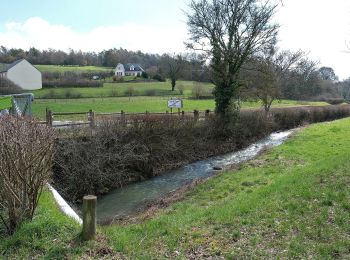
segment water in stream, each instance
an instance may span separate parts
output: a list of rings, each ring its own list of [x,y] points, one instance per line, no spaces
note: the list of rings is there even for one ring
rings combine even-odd
[[[206,178],[214,174],[213,167],[218,166],[223,167],[247,161],[255,157],[265,146],[277,146],[283,143],[294,130],[271,134],[269,137],[251,145],[245,149],[224,155],[214,157],[193,163],[175,170],[172,170],[166,173],[148,180],[132,184],[120,189],[110,192],[109,194],[98,199],[97,208],[97,216],[99,221],[109,220],[119,216],[132,214],[141,209],[149,202],[158,199],[163,198],[171,192],[176,190],[182,186],[190,183],[196,180]]]

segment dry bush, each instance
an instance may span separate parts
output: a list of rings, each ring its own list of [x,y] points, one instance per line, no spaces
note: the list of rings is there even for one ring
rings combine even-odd
[[[20,118],[9,116],[4,117],[0,117],[0,193],[0,217],[6,228],[9,234],[13,233],[19,225],[24,221],[32,220],[43,187],[50,177],[51,166],[53,154],[54,136],[53,130],[30,119]]]
[[[350,116],[350,105],[334,105],[330,106],[312,106],[308,107],[288,108],[275,108],[270,111],[274,119],[274,129],[277,130],[289,129],[297,127],[307,123],[314,123],[334,120]]]
[[[195,122],[191,116],[183,116],[140,115],[134,116],[126,128],[121,121],[113,120],[99,122],[98,126],[94,129],[94,133],[81,131],[74,136],[58,140],[55,147],[54,174],[55,187],[67,198],[73,201],[80,201],[83,196],[90,193],[98,195],[106,193],[112,189],[120,187],[128,183],[149,178],[167,170],[201,159],[218,154],[228,152],[251,143],[252,134],[247,133],[245,123],[253,124],[256,131],[260,130],[260,134],[254,135],[254,140],[269,133],[264,131],[265,127],[255,127],[262,121],[256,118],[257,112],[240,123],[226,128],[217,125],[221,122],[214,117],[210,117],[205,121]]]

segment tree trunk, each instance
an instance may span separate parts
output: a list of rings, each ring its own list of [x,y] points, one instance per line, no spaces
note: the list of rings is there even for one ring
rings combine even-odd
[[[216,113],[223,117],[230,117],[235,115],[239,110],[239,101],[238,97],[235,93],[237,92],[237,87],[233,86],[222,85],[220,86],[216,86],[214,93],[216,104]],[[234,104],[234,106],[231,105]],[[227,118],[230,119],[232,118]]]
[[[175,91],[176,81],[176,79],[171,79],[172,91]]]

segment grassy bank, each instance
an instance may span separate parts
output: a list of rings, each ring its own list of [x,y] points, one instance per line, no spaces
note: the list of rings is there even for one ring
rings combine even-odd
[[[33,104],[33,112],[34,116],[41,119],[45,119],[45,112],[47,107],[56,112],[83,112],[88,111],[91,109],[96,112],[101,113],[106,113],[119,112],[122,110],[129,113],[141,113],[146,111],[153,112],[164,112],[169,109],[167,106],[167,101],[170,97],[116,97],[114,98],[100,98],[66,99],[36,99]],[[192,111],[195,109],[203,111],[207,109],[214,110],[215,106],[215,100],[202,100],[184,99],[184,106],[183,110],[188,111]],[[309,102],[299,101],[283,100],[280,102],[274,102],[273,107],[301,106],[306,105],[328,105],[324,102]],[[242,108],[257,108],[262,105],[258,102],[243,102]]]
[[[114,252],[104,234],[98,233],[95,241],[89,242],[83,242],[80,235],[81,227],[75,221],[61,213],[57,206],[51,193],[46,189],[41,196],[38,209],[32,223],[24,223],[12,237],[5,236],[0,223],[0,259],[99,259],[103,258],[110,259],[112,254],[115,259],[120,259],[119,253]]]
[[[214,256],[260,258],[283,257],[322,258],[349,257],[350,242],[349,235],[350,191],[348,187],[350,182],[349,166],[350,142],[348,135],[350,128],[350,119],[315,125],[301,131],[285,144],[253,161],[242,166],[240,170],[222,174],[197,187],[186,195],[184,200],[156,213],[137,224],[111,226],[104,229],[112,241],[114,248],[132,257],[160,258],[164,257],[179,258],[200,258]]]
[[[45,191],[41,196],[39,206],[33,222],[22,225],[16,233],[12,237],[8,237],[0,240],[0,257],[5,256],[11,259],[29,258],[27,257],[29,256],[36,258],[43,256],[49,257],[63,257],[68,250],[68,245],[77,238],[79,230],[79,225],[69,218],[62,215],[62,214],[58,209],[52,196],[49,191]],[[2,232],[0,235],[5,236]]]
[[[349,168],[350,140],[348,136],[350,129],[350,118],[329,123],[313,125],[296,133],[289,141],[254,160],[241,166],[239,170],[223,173],[188,192],[183,200],[163,209],[142,216],[133,224],[128,223],[102,228],[103,236],[96,244],[83,244],[77,240],[78,227],[59,214],[50,196],[44,195],[40,202],[40,207],[33,223],[25,224],[13,237],[0,239],[0,257],[12,258],[44,257],[48,258],[83,257],[102,258],[105,253],[116,258],[122,254],[135,258],[204,258],[222,256],[228,258],[348,258],[350,250],[349,228],[350,224],[350,177]]]

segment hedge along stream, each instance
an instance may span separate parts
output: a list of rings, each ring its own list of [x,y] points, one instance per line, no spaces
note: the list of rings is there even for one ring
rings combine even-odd
[[[103,121],[93,132],[89,130],[74,130],[56,141],[55,150],[53,185],[66,199],[72,202],[79,202],[85,194],[104,195],[114,189],[119,188],[130,183],[144,180],[181,166],[213,156],[239,150],[274,132],[293,128],[307,124],[338,119],[350,116],[350,105],[339,105],[337,106],[305,107],[272,109],[268,116],[264,112],[250,111],[242,111],[237,121],[225,126],[217,117],[211,116],[205,121],[195,122],[193,118],[157,117],[148,116],[139,121],[135,121],[131,126],[125,127],[118,121]]]

